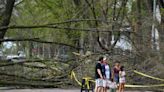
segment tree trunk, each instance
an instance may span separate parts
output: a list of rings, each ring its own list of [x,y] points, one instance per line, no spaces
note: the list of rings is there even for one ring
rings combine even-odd
[[[163,60],[164,54],[164,11],[161,10],[160,13],[161,11],[161,22],[158,26],[159,38],[159,44],[160,48],[161,60]],[[160,7],[160,8],[164,8],[161,4]],[[161,2],[162,2],[162,1],[161,0]],[[164,2],[163,3],[164,5]]]
[[[42,57],[44,60],[45,56],[45,44],[43,42],[42,47]]]
[[[141,0],[137,0],[136,3],[137,3],[136,8],[136,13],[137,13],[136,17],[137,17],[135,21],[133,22],[134,24],[134,30],[136,34],[133,35],[134,44],[137,50],[142,51],[143,47],[141,46],[143,45],[142,42],[143,38],[142,40],[143,36],[142,31],[141,25],[142,27],[141,18]]]
[[[51,59],[51,53],[52,53],[51,49],[51,45],[49,43],[48,49],[49,51],[48,56],[49,54],[48,58]]]
[[[141,26],[142,28],[141,18],[142,20],[141,16],[142,18],[141,13],[141,0],[137,0],[137,22],[136,29],[138,30],[136,30],[139,35],[141,36],[136,38],[138,39],[136,40],[137,44],[141,50],[142,49],[143,49],[142,47],[143,43],[142,45],[143,38],[142,40],[143,37],[142,30]]]
[[[6,0],[6,3],[4,12],[2,12],[2,14],[0,22],[0,27],[7,26],[9,25],[11,16],[12,15],[12,11],[14,6],[15,0]],[[0,29],[0,39],[3,39],[5,34],[7,30],[7,28],[3,29]],[[1,45],[1,41],[0,43]]]
[[[85,33],[81,32],[80,39],[79,44],[80,42],[79,46],[80,44],[80,48],[84,48],[84,34]],[[84,50],[83,49],[79,49],[81,50],[79,51],[82,56],[84,54]]]

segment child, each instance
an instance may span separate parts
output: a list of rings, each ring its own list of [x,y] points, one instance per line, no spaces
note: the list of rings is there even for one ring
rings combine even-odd
[[[124,66],[122,66],[120,67],[119,76],[119,92],[124,92],[125,79],[125,75],[126,75],[124,70]]]
[[[111,78],[111,82],[109,86],[110,88],[110,92],[116,92],[117,85],[115,81],[112,79]]]

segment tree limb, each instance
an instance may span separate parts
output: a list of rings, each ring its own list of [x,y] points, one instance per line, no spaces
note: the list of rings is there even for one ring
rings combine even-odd
[[[29,41],[41,43],[54,44],[61,45],[68,46],[72,48],[79,49],[83,49],[83,48],[72,46],[74,45],[68,45],[70,44],[56,42],[49,41],[39,40],[39,38],[14,38],[12,39],[0,39],[0,42],[15,41]]]
[[[2,14],[2,16],[0,20],[0,27],[4,26],[8,26],[10,22],[10,20],[12,13],[15,1],[16,0],[6,0],[6,3],[5,10]],[[7,30],[7,28],[3,28],[5,29],[0,29],[0,39],[3,39],[5,34]],[[1,45],[1,41],[0,43]]]
[[[29,26],[25,25],[12,25],[10,26],[6,26],[0,27],[0,29],[7,29],[5,28],[12,29],[30,29],[45,28],[59,29],[63,29],[69,31],[74,31],[75,30],[89,32],[110,32],[113,30],[110,30],[107,28],[102,29],[104,28],[84,28],[86,29],[82,28],[68,27],[60,27],[56,25],[27,25]],[[132,31],[125,31],[127,32],[131,32],[134,33]],[[119,33],[119,30],[114,30],[117,32],[118,31]]]

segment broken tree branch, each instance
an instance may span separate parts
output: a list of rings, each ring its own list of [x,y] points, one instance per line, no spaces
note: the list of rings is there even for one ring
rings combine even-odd
[[[70,44],[56,42],[48,41],[39,40],[39,38],[14,38],[12,39],[0,39],[0,42],[15,41],[29,41],[41,43],[54,44],[61,45],[68,46],[72,48],[79,49],[83,49],[83,48],[72,46],[74,45],[68,45]]]

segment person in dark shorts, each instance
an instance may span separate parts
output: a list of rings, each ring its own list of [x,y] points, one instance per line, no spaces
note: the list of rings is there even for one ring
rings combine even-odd
[[[102,66],[101,66],[103,62],[103,57],[100,57],[99,60],[96,65],[95,70],[95,83],[96,81],[95,88],[95,92],[102,92],[103,90],[103,77],[102,73],[103,69],[102,71]]]

